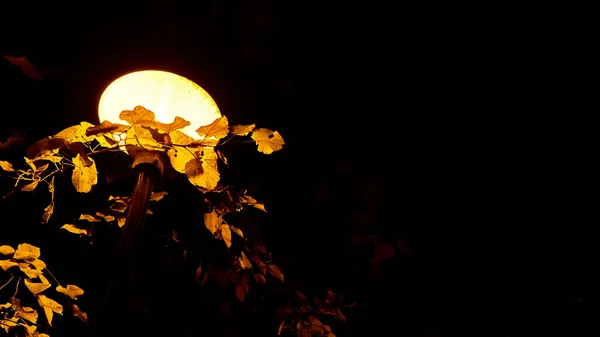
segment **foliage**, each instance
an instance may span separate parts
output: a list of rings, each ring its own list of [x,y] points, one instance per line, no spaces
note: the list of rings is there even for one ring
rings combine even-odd
[[[198,136],[193,138],[179,130],[191,124],[178,116],[169,124],[156,121],[154,113],[138,105],[135,109],[122,111],[119,118],[128,124],[121,124],[104,121],[98,125],[85,122],[66,128],[55,135],[38,141],[27,148],[27,154],[21,167],[6,161],[0,161],[0,171],[16,181],[10,194],[18,191],[31,192],[42,186],[47,187],[51,197],[40,222],[48,223],[55,212],[55,176],[62,173],[70,174],[73,187],[80,193],[92,193],[102,175],[99,154],[110,152],[126,152],[133,158],[140,152],[158,153],[168,158],[166,171],[185,176],[203,202],[203,226],[214,242],[220,242],[227,255],[227,263],[223,265],[204,257],[197,259],[195,269],[195,280],[201,288],[213,281],[221,288],[230,289],[237,301],[255,305],[256,296],[252,296],[252,287],[264,287],[270,285],[275,288],[285,285],[285,276],[263,244],[250,244],[241,229],[227,219],[249,207],[267,213],[266,206],[250,195],[246,189],[224,184],[221,176],[223,169],[229,166],[223,147],[234,139],[255,144],[258,152],[268,155],[281,149],[285,143],[281,135],[276,131],[249,125],[230,126],[226,116],[219,117],[210,124],[196,129]],[[331,290],[324,299],[311,301],[298,289],[290,291],[294,298],[278,309],[279,335],[291,331],[298,336],[334,336],[330,328],[318,318],[324,315],[330,315],[345,323],[345,318],[340,309],[345,306]],[[123,231],[131,204],[131,197],[110,195],[105,208],[77,215],[72,223],[61,224],[61,228],[92,243],[96,226],[106,226]],[[42,272],[45,267],[25,269],[39,259],[39,253],[23,257],[17,254],[20,248],[13,253],[10,246],[2,246],[2,253],[14,254],[10,260],[4,260],[2,267],[5,271],[26,270],[33,274],[25,276],[41,278],[42,283],[36,283],[34,290],[27,286],[38,299],[39,304],[43,309],[50,324],[53,312],[62,313],[62,307],[40,293],[46,289]],[[184,259],[201,255],[193,246],[194,237],[184,237],[173,228],[172,240],[183,247]],[[8,322],[24,312],[11,298],[2,311]],[[74,298],[84,292],[71,284],[64,288],[59,285],[56,290]],[[150,196],[151,203],[157,203],[169,194],[169,190],[155,191]],[[86,316],[77,306],[72,306],[74,314],[81,318]],[[30,328],[22,319],[13,322]],[[11,280],[16,277],[19,283],[22,278],[11,273]],[[31,328],[30,336],[35,336],[35,329]],[[25,279],[25,284],[32,284],[30,279]]]
[[[0,260],[0,267],[5,273],[0,274],[3,280],[0,291],[14,287],[14,291],[7,301],[2,295],[0,301],[5,304],[0,304],[0,327],[6,332],[21,329],[26,336],[41,337],[48,337],[46,333],[42,333],[37,329],[40,327],[38,310],[25,304],[34,305],[43,310],[46,323],[51,326],[54,313],[63,315],[63,305],[48,297],[45,291],[53,286],[46,276],[50,276],[56,283],[55,291],[64,295],[73,315],[87,323],[87,314],[81,311],[77,305],[71,302],[84,293],[83,289],[71,284],[64,287],[57,281],[47,268],[46,264],[40,258],[40,248],[26,243],[18,245],[17,249],[7,245],[0,246],[0,253],[6,258]],[[18,288],[23,283],[31,296],[17,297],[23,287]],[[8,280],[4,281],[7,273]]]

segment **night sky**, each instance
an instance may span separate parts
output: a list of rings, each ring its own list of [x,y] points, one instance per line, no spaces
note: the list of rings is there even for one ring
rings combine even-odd
[[[44,79],[37,81],[23,75],[17,67],[0,59],[1,99],[3,103],[2,141],[14,130],[27,134],[29,140],[39,139],[85,120],[97,124],[97,104],[104,88],[113,80],[128,72],[146,69],[168,70],[189,78],[209,92],[231,124],[253,124],[279,131],[286,141],[284,149],[247,166],[248,174],[256,177],[255,194],[263,200],[270,212],[263,219],[263,238],[272,252],[281,258],[284,271],[310,286],[335,289],[356,301],[352,336],[375,336],[387,331],[389,336],[442,336],[467,318],[456,318],[456,308],[475,304],[459,300],[457,279],[462,276],[456,251],[460,250],[456,230],[481,219],[480,210],[465,214],[465,209],[476,206],[466,189],[475,193],[487,185],[467,186],[464,176],[475,176],[488,169],[483,162],[462,165],[479,152],[463,131],[472,119],[461,113],[479,101],[462,102],[461,60],[456,56],[462,43],[460,32],[444,30],[444,24],[432,24],[431,11],[407,6],[395,9],[343,4],[339,6],[283,1],[153,1],[107,1],[69,6],[55,3],[27,4],[15,1],[2,6],[0,50],[4,55],[23,56],[37,66]],[[371,259],[377,246],[385,241],[395,248],[395,256],[376,265]],[[485,334],[502,329],[498,326],[488,326]],[[1,212],[11,212],[4,205]]]

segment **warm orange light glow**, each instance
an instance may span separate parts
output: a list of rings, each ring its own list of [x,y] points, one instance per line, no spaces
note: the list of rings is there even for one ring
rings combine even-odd
[[[164,123],[171,123],[176,116],[182,117],[192,124],[180,130],[195,139],[199,137],[195,131],[201,126],[208,125],[221,115],[216,103],[207,92],[195,83],[185,77],[169,72],[153,70],[145,70],[127,74],[112,82],[105,90],[100,99],[98,111],[100,122],[107,121],[114,123],[124,123],[118,118],[122,110],[130,110],[139,105],[154,112],[157,121]]]

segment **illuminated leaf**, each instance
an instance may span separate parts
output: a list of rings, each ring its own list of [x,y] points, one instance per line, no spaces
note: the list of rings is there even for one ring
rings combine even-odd
[[[65,129],[56,134],[53,138],[59,139],[63,139],[67,142],[86,142],[92,139],[85,139],[87,129],[94,126],[92,124],[84,121],[77,125],[72,126]]]
[[[213,210],[212,212],[204,213],[204,219],[205,227],[214,235],[217,231],[219,227],[222,223],[222,218]]]
[[[88,321],[87,313],[84,312],[80,310],[80,309],[76,304],[72,304],[72,306],[71,306],[73,314],[84,322],[87,323]]]
[[[172,147],[167,151],[172,167],[177,171],[181,173],[187,172],[185,168],[187,163],[193,160],[196,160],[195,154],[199,150],[195,148],[179,147]]]
[[[36,269],[41,271],[42,270],[46,268],[46,263],[39,259],[37,259],[30,262],[30,264],[34,266]]]
[[[124,226],[126,222],[126,218],[123,216],[119,216],[121,215],[117,216],[117,221],[118,225],[120,228]]]
[[[127,210],[128,206],[128,205],[125,200],[122,200],[118,199],[108,208],[113,211],[123,213]]]
[[[47,283],[35,283],[30,281],[29,279],[25,279],[24,282],[27,288],[31,291],[33,295],[37,295],[39,293],[49,288],[51,285]]]
[[[242,250],[241,255],[239,258],[240,266],[244,269],[252,269],[252,265],[250,261],[247,257],[243,251]]]
[[[46,277],[42,274],[40,276],[39,274],[39,279],[44,283],[50,284],[50,283]]]
[[[16,309],[15,317],[18,317],[23,319],[33,324],[36,324],[38,319],[38,314],[36,310],[30,307],[24,307],[18,306],[17,311]],[[30,333],[34,332],[37,328],[35,325],[33,326],[28,326],[27,328]]]
[[[8,172],[13,172],[15,171],[11,163],[6,161],[0,161],[0,168]]]
[[[42,276],[42,271],[34,269],[33,269],[28,265],[23,267],[21,263],[19,267],[21,271],[31,279],[38,278],[41,274]]]
[[[69,285],[65,288],[59,285],[56,289],[59,292],[64,294],[68,296],[73,300],[77,300],[77,296],[83,295],[84,291],[84,290],[75,285]]]
[[[154,127],[157,129],[166,133],[170,133],[176,130],[184,128],[192,124],[188,121],[178,116],[176,116],[173,122],[168,124],[163,123],[156,121]]]
[[[180,131],[174,130],[176,131],[173,131],[169,132],[169,137],[172,145],[173,144],[183,146],[188,145],[194,142],[194,139],[186,134]]]
[[[232,243],[231,241],[232,239],[231,229],[230,229],[229,225],[223,224],[221,227],[221,235],[223,240],[228,248],[230,248]]]
[[[244,204],[254,207],[264,212],[267,212],[265,208],[264,204],[258,202],[252,197],[247,195],[244,195],[240,196],[240,201]]]
[[[241,125],[231,126],[230,128],[230,132],[235,135],[240,136],[245,136],[247,135],[254,130],[255,126],[255,124],[252,124],[248,125]]]
[[[10,255],[14,253],[16,251],[10,246],[6,245],[2,245],[1,247],[0,245],[0,254],[6,255]]]
[[[162,198],[168,194],[168,192],[166,191],[163,191],[159,192],[152,192],[150,197],[150,201],[158,201],[162,199]]]
[[[99,139],[101,135],[105,134],[120,133],[126,132],[129,128],[129,126],[122,124],[116,124],[108,121],[104,121],[99,125],[91,127],[86,129],[86,136],[99,136],[95,139]]]
[[[269,273],[270,274],[276,278],[277,278],[283,282],[284,282],[284,276],[278,266],[271,264],[272,265],[267,265],[267,270]]]
[[[93,159],[88,157],[82,157],[79,153],[78,155],[71,160],[75,166],[72,175],[72,182],[77,191],[81,193],[87,193],[91,191],[93,185],[97,184],[98,180],[98,174],[95,163]]]
[[[51,299],[42,294],[39,294],[35,297],[37,297],[38,304],[43,308],[49,325],[53,325],[51,323],[53,316],[53,312],[63,315],[62,314],[63,309],[62,305]]]
[[[39,180],[35,180],[30,183],[22,187],[24,188],[20,189],[23,191],[32,191],[36,188],[39,183]]]
[[[14,259],[35,259],[39,258],[40,254],[40,250],[38,247],[25,243],[21,244],[19,244],[13,256]]]
[[[92,222],[100,222],[100,220],[93,216],[88,214],[81,214],[78,220],[82,220]]]
[[[95,217],[103,219],[107,222],[111,222],[115,220],[115,217],[111,215],[105,215],[99,212],[96,212],[95,215]]]
[[[200,277],[202,272],[202,265],[199,265],[195,272],[195,279],[198,283],[200,281]]]
[[[233,226],[229,226],[230,229],[239,236],[243,238],[244,238],[243,233],[241,230]]]
[[[275,151],[281,150],[285,143],[281,135],[277,131],[273,131],[264,128],[260,128],[253,131],[251,136],[255,141],[258,146],[258,151],[266,154],[270,154]]]
[[[125,110],[120,113],[119,118],[125,121],[131,125],[144,125],[154,127],[155,125],[155,113],[141,106],[137,106],[132,110]]]
[[[199,127],[196,131],[199,136],[200,136],[199,140],[204,144],[215,145],[217,141],[229,134],[229,125],[228,120],[224,115],[214,120],[211,124],[204,126]],[[204,142],[208,141],[209,143]]]
[[[220,174],[218,170],[218,159],[216,153],[213,148],[204,148],[195,154],[201,159],[196,159],[188,161],[185,166],[185,173],[189,180],[193,185],[205,188],[209,190],[214,190],[220,179]]]
[[[150,130],[139,124],[135,124],[127,131],[126,136],[127,138],[125,144],[129,145],[140,146],[146,149],[160,148],[163,146],[155,139]]]
[[[71,233],[76,234],[82,234],[87,235],[87,230],[78,228],[72,224],[66,224],[62,226],[61,229],[64,229]]]
[[[0,260],[0,267],[5,271],[12,267],[18,266],[19,264],[13,261],[9,260]]]

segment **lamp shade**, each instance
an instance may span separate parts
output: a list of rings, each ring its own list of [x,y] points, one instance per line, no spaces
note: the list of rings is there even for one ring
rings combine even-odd
[[[195,130],[211,123],[217,118],[222,116],[215,102],[209,94],[197,84],[186,78],[170,72],[154,70],[144,70],[127,74],[113,81],[104,91],[99,102],[98,113],[100,122],[107,121],[114,123],[123,123],[119,116],[123,110],[131,110],[138,105],[154,112],[157,121],[164,123],[172,123],[176,115],[190,122],[190,125],[180,130],[194,139],[199,138]]]

